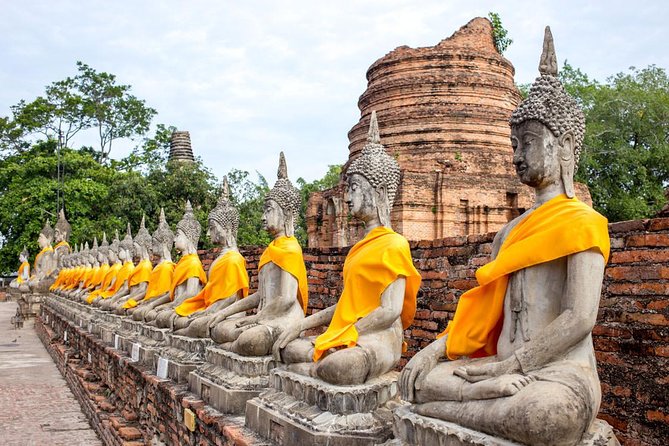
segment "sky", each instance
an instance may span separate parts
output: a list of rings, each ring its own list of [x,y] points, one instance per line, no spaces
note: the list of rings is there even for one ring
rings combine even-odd
[[[190,132],[194,151],[219,179],[232,168],[261,173],[273,185],[280,149],[285,152],[290,178],[310,181],[322,177],[330,164],[342,164],[348,157],[348,132],[360,117],[357,101],[367,86],[365,72],[373,62],[399,46],[423,47],[435,45],[475,17],[497,11],[513,42],[504,55],[516,66],[516,83],[529,83],[536,77],[545,24],[552,28],[559,65],[565,60],[598,81],[634,66],[642,68],[652,64],[669,70],[669,2],[658,0],[637,2],[613,0],[506,1],[310,0],[259,1],[254,0],[132,1],[64,1],[0,0],[2,39],[0,46],[0,116],[10,115],[10,107],[22,99],[31,100],[43,93],[46,85],[76,74],[76,61],[84,62],[96,70],[116,74],[118,83],[132,85],[131,92],[159,112],[152,124],[163,123]],[[138,142],[127,140],[115,144],[111,156],[118,159],[126,155]],[[97,144],[91,132],[75,136],[72,146]]]

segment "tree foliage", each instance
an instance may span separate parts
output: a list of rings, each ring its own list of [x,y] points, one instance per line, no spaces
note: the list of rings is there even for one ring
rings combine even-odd
[[[503,27],[501,19],[498,13],[493,12],[489,12],[488,17],[492,25],[492,35],[495,46],[497,50],[502,55],[514,41],[508,37],[508,31]]]
[[[306,219],[306,212],[309,197],[311,193],[324,190],[335,186],[339,183],[343,165],[329,165],[326,173],[323,178],[315,180],[311,182],[306,182],[302,177],[298,178],[296,182],[300,190],[302,201],[301,200],[300,220],[296,226],[296,236],[302,245],[306,247],[308,238],[307,234]]]

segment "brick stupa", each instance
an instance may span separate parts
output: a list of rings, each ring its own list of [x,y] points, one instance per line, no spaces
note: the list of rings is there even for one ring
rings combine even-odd
[[[359,100],[361,119],[349,132],[349,158],[343,169],[358,155],[365,143],[371,111],[377,112],[382,144],[399,162],[402,172],[402,183],[391,214],[393,228],[412,241],[484,233],[496,231],[531,205],[531,190],[518,182],[512,162],[509,117],[522,99],[514,83],[514,67],[494,47],[491,22],[483,18],[476,18],[436,46],[421,48],[399,47],[372,64],[367,73],[368,87]],[[307,211],[309,247],[349,246],[359,240],[363,229],[349,220],[347,207],[343,199],[344,183],[335,188],[311,195]]]
[[[194,162],[194,157],[190,139],[190,135],[188,131],[174,131],[171,136],[170,147],[170,151],[168,161]]]

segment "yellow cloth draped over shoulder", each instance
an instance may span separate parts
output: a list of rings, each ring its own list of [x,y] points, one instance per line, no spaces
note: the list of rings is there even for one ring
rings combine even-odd
[[[54,252],[53,248],[49,245],[45,247],[36,255],[33,266],[34,266],[34,271],[36,272],[38,268],[37,267],[38,264],[41,257],[48,252]],[[46,276],[47,275],[51,273],[51,271],[46,272]]]
[[[24,281],[23,277],[25,272],[28,278],[30,275],[30,266],[29,262],[25,261],[23,262],[22,262],[18,270],[17,283],[22,284]]]
[[[207,284],[207,277],[201,262],[197,254],[193,253],[194,254],[187,254],[180,259],[175,268],[170,289],[170,300],[173,301],[176,288],[191,277],[198,277],[202,285]]]
[[[64,288],[64,290],[70,290],[75,288],[79,284],[80,280],[84,273],[85,269],[83,266],[79,266],[74,269],[70,278],[67,284]]]
[[[231,250],[215,261],[210,270],[208,281],[204,288],[196,295],[186,300],[174,309],[179,316],[187,316],[196,312],[207,308],[216,301],[227,298],[242,290],[242,298],[248,295],[249,280],[245,260],[241,254],[235,250]]]
[[[103,282],[106,275],[109,271],[110,267],[108,263],[104,263],[98,267],[92,279],[88,288],[94,288],[100,286]]]
[[[163,261],[153,268],[149,278],[146,292],[143,300],[146,301],[161,295],[170,291],[175,268],[175,264],[171,261]],[[134,299],[130,298],[123,306],[124,309],[133,308],[137,306],[138,302]]]
[[[343,270],[343,279],[344,287],[328,329],[315,340],[313,360],[317,362],[328,349],[341,346],[352,347],[356,345],[359,335],[354,324],[380,306],[381,296],[386,288],[400,276],[406,277],[406,283],[401,318],[402,324],[405,329],[413,322],[416,309],[416,298],[421,281],[421,277],[413,264],[409,244],[406,239],[389,228],[382,226],[374,229],[363,239],[354,245],[345,259]]]
[[[148,258],[139,262],[135,267],[132,273],[128,279],[128,283],[129,287],[133,287],[143,282],[148,282],[153,268],[151,261]]]
[[[70,269],[61,269],[59,272],[57,277],[55,281],[49,288],[50,292],[51,291],[61,288],[61,285],[68,275],[70,271]],[[23,267],[23,263],[19,269],[19,278],[20,276],[21,267]]]
[[[110,266],[103,278],[100,288],[89,293],[87,300],[89,304],[102,293],[108,289],[112,281],[116,276],[122,267],[121,263],[115,263]]]
[[[71,250],[71,248],[68,242],[66,241],[62,241],[55,245],[54,250],[56,250],[64,246],[65,246],[69,249],[67,250]]]
[[[463,294],[459,300],[454,317],[440,337],[448,334],[446,345],[446,356],[453,360],[462,356],[477,357],[491,356],[497,354],[497,342],[502,328],[504,301],[510,274],[526,268],[590,249],[598,249],[607,263],[610,249],[607,219],[579,200],[560,195],[545,203],[529,214],[511,230],[502,244],[496,258],[476,271],[476,277],[479,285]]]
[[[91,267],[89,272],[85,277],[84,284],[84,288],[87,289],[89,288],[99,274],[100,269],[100,266],[92,267]]]
[[[306,315],[308,303],[308,285],[306,268],[303,257],[301,247],[295,237],[280,236],[273,240],[267,247],[262,254],[257,267],[259,272],[265,264],[272,262],[295,277],[298,282],[298,300]]]
[[[135,266],[131,261],[126,261],[118,271],[116,276],[116,280],[104,291],[100,293],[100,296],[105,299],[113,296],[123,285],[128,279],[134,270]]]
[[[94,273],[94,268],[90,266],[85,266],[82,274],[76,286],[77,287],[80,285],[78,284],[82,282],[84,283],[84,287],[87,287],[86,283],[90,283]]]

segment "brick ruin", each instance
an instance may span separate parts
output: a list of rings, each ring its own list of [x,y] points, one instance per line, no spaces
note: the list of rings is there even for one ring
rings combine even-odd
[[[195,160],[191,144],[190,135],[188,131],[174,131],[171,136],[170,145],[170,150],[168,158],[168,161],[193,162]]]
[[[349,158],[344,168],[357,156],[365,143],[371,112],[376,109],[383,144],[389,153],[397,158],[402,171],[402,183],[391,215],[393,228],[410,240],[430,240],[443,237],[486,233],[496,231],[531,205],[531,191],[517,180],[513,166],[508,118],[520,101],[520,94],[514,83],[514,66],[498,53],[493,43],[491,23],[486,19],[477,17],[448,38],[434,46],[421,48],[399,47],[373,63],[367,72],[368,87],[359,100],[360,120],[349,132]],[[311,195],[307,208],[308,243],[310,247],[333,247],[350,246],[362,237],[361,227],[348,219],[348,209],[344,199],[344,185],[340,183],[337,187]],[[585,202],[591,202],[587,188],[581,185],[577,193]]]
[[[628,446],[664,446],[669,434],[669,297],[669,217],[609,224],[612,252],[605,274],[598,318],[593,335],[603,396],[599,415],[613,426],[621,443]],[[196,445],[265,444],[243,426],[243,418],[220,414],[187,389],[187,385],[157,378],[154,371],[132,362],[128,356],[104,343],[86,330],[51,313],[47,302],[36,324],[39,334],[97,429],[108,444],[140,445],[156,437],[170,444]],[[423,280],[418,296],[418,308],[414,324],[404,332],[409,349],[400,364],[400,368],[416,352],[431,342],[452,317],[460,295],[475,285],[474,270],[488,261],[494,233],[411,242],[412,255]],[[342,267],[349,248],[310,248],[303,251],[309,279],[310,314],[334,304],[341,293]],[[262,248],[242,249],[251,277],[251,291],[257,288],[256,271]],[[183,415],[186,407],[196,414],[196,428],[192,431],[185,426]],[[207,269],[218,253],[214,250],[199,253]]]

